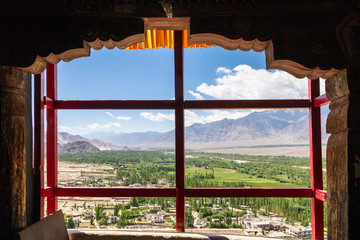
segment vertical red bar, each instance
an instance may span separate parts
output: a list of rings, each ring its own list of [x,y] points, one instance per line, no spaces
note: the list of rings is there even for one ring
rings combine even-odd
[[[57,186],[57,165],[58,167],[57,158],[57,110],[49,108],[47,110],[47,140],[46,138],[47,146],[47,157],[46,155],[47,163],[47,186],[53,188]],[[48,64],[46,72],[46,88],[47,96],[53,100],[57,100],[57,66],[52,64]],[[49,196],[47,199],[47,213],[48,215],[56,211],[57,207],[57,196]]]
[[[41,196],[41,191],[44,187],[44,74],[43,73],[34,75],[34,154],[34,164],[33,168],[34,182],[34,222],[38,221],[44,217],[44,197]]]
[[[312,224],[312,239],[324,239],[324,233],[323,202],[315,198],[315,189],[323,189],[322,168],[322,162],[321,129],[321,120],[320,107],[315,107],[314,103],[314,99],[320,95],[319,79],[313,80],[308,79],[308,83],[309,93],[309,98],[311,102],[311,106],[309,110],[309,125],[310,147],[310,164],[311,186],[314,194],[311,200]]]
[[[182,31],[174,31],[174,51],[175,73],[175,100],[176,104],[175,111],[175,140],[176,162],[176,231],[185,231],[185,157],[184,134],[184,74],[183,63],[184,59]]]

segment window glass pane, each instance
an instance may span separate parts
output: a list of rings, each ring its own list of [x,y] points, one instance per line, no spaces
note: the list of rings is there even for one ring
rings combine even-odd
[[[58,197],[58,205],[65,215],[67,228],[70,229],[76,228],[77,229],[145,229],[173,229],[176,215],[175,208],[175,198],[121,198],[115,197],[111,198],[91,197],[84,198],[74,197]]]
[[[190,100],[225,100],[258,99],[299,99],[308,98],[308,79],[299,79],[286,72],[278,70],[266,70],[265,59],[265,52],[258,53],[253,51],[244,52],[239,50],[231,51],[222,49],[221,47],[211,47],[213,48],[191,49],[185,49],[185,66],[184,70],[185,76],[185,99]]]
[[[186,228],[193,229],[207,228],[205,232],[224,233],[229,233],[243,235],[253,235],[279,238],[298,237],[311,237],[311,200],[302,198],[286,199],[288,198],[188,198],[186,208]]]
[[[137,187],[174,187],[175,181],[174,126],[174,111],[163,111],[159,112],[151,111],[59,111],[58,150],[59,167],[58,180],[59,186],[114,187],[124,186]]]
[[[201,117],[200,113],[193,111],[187,111],[185,115],[187,123],[199,120],[199,122],[188,126],[185,131],[186,157],[186,187],[254,187],[277,188],[305,188],[310,187],[309,121],[308,110],[284,110],[269,110],[249,112],[235,111],[207,111],[206,116]],[[220,120],[206,122],[206,120],[223,115],[225,118]],[[236,119],[229,118],[240,114],[244,116]]]
[[[76,59],[68,63],[62,62],[58,64],[58,98],[62,100],[163,100],[168,100],[174,98],[174,75],[173,50],[166,49],[129,51],[116,49],[110,50],[105,49],[98,51],[92,50],[91,57]]]

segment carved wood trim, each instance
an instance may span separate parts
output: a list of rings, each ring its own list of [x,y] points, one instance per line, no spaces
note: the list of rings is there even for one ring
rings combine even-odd
[[[247,41],[241,38],[239,39],[230,39],[226,37],[220,35],[208,33],[202,34],[194,34],[189,36],[189,44],[213,44],[224,48],[228,50],[235,50],[239,49],[243,51],[247,51],[252,50],[258,52],[265,51],[266,59],[266,63],[267,69],[277,69],[285,71],[289,73],[298,78],[303,78],[316,79],[320,77],[326,79],[341,71],[333,68],[329,70],[322,70],[318,68],[312,69],[307,68],[300,64],[290,60],[274,60],[273,48],[273,44],[271,40],[266,41],[262,41],[255,39],[251,41]]]
[[[86,57],[90,56],[91,52],[91,48],[98,50],[102,49],[104,46],[108,49],[112,49],[116,47],[120,49],[124,49],[129,46],[133,44],[145,41],[145,34],[135,34],[137,35],[130,36],[120,41],[116,42],[111,39],[105,41],[101,41],[98,37],[95,41],[91,42],[83,41],[83,48],[73,49],[64,52],[60,54],[56,54],[52,53],[46,57],[42,57],[38,56],[37,57],[32,65],[28,67],[24,68],[19,68],[25,71],[29,72],[33,74],[38,74],[42,72],[46,69],[47,63],[56,64],[61,61],[68,62],[77,58]]]
[[[241,38],[239,39],[230,39],[226,37],[220,35],[209,33],[205,33],[201,34],[193,34],[189,36],[189,43],[190,45],[197,44],[211,44],[216,45],[228,50],[235,50],[239,49],[243,51],[247,51],[252,50],[259,52],[263,51],[267,48],[271,41],[271,40],[263,42],[256,39],[255,39],[251,41],[247,41]]]
[[[271,40],[263,41],[256,39],[249,41],[242,39],[230,39],[220,35],[209,33],[205,33],[203,34],[195,34],[189,35],[189,44],[214,44],[228,50],[235,50],[239,49],[243,51],[247,51],[252,50],[256,52],[265,51],[267,69],[279,69],[287,72],[298,78],[304,78],[306,77],[312,79],[322,78],[327,79],[340,72],[340,70],[332,68],[328,70],[323,70],[319,68],[310,69],[300,64],[290,60],[274,60],[273,48],[274,48],[273,44]],[[133,44],[143,42],[145,41],[145,34],[136,34],[117,42],[110,39],[106,41],[101,41],[98,37],[95,41],[91,42],[84,41],[83,48],[69,50],[57,55],[52,53],[45,57],[37,56],[36,60],[31,66],[20,69],[34,74],[38,74],[44,71],[48,63],[56,64],[61,60],[67,62],[77,58],[90,56],[91,52],[91,48],[99,50],[105,47],[108,49],[112,49],[116,47],[120,49],[124,49]],[[159,21],[162,19],[157,19],[151,22],[150,26],[156,26],[159,22],[170,23],[167,21]],[[183,20],[179,26],[186,23],[189,19],[182,18]]]

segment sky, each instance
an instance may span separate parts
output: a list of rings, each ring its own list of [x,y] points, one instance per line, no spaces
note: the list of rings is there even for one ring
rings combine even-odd
[[[150,50],[126,50],[112,49],[92,50],[90,57],[76,59],[70,62],[59,62],[58,67],[58,100],[167,100],[174,99],[174,68],[173,51],[165,48]],[[186,100],[243,99],[296,99],[307,98],[307,79],[298,79],[285,72],[277,70],[266,71],[265,66],[265,56],[264,52],[257,53],[252,51],[244,52],[239,50],[231,51],[218,47],[197,49],[184,49],[184,95]],[[104,110],[58,110],[58,132],[64,131],[73,134],[85,135],[95,132],[111,131],[120,132],[141,132],[152,131],[165,132],[174,129],[174,111]],[[185,112],[185,125],[189,126],[195,123],[206,123],[225,119],[237,119],[250,114],[252,110],[230,110],[226,111],[212,110],[193,110]]]

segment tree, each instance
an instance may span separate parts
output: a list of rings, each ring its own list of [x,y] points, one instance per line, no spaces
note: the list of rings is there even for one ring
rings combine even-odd
[[[134,198],[131,198],[131,206],[138,207],[139,206],[138,201],[136,197],[132,197]]]
[[[118,214],[123,205],[121,204],[116,204],[114,207],[114,216],[118,216]]]
[[[99,206],[101,205],[96,205],[95,208],[95,218],[98,222],[100,220],[102,215],[103,209],[103,208]]]
[[[118,221],[117,228],[122,228],[126,226],[127,224],[127,220],[122,218],[121,217]]]
[[[107,225],[107,220],[105,218],[101,218],[98,222],[98,223],[100,226]]]
[[[83,205],[83,209],[86,209],[86,201],[84,201]]]
[[[94,225],[94,217],[92,213],[90,216],[90,225]]]
[[[193,227],[194,221],[194,216],[193,218],[191,208],[189,211],[188,209],[185,213],[185,222],[186,228],[188,228]]]
[[[226,220],[226,224],[229,226],[231,226],[232,221],[231,217],[227,217]]]
[[[71,215],[70,219],[69,217],[66,223],[66,227],[69,229],[71,229],[75,228],[75,224],[73,220],[73,218]]]

